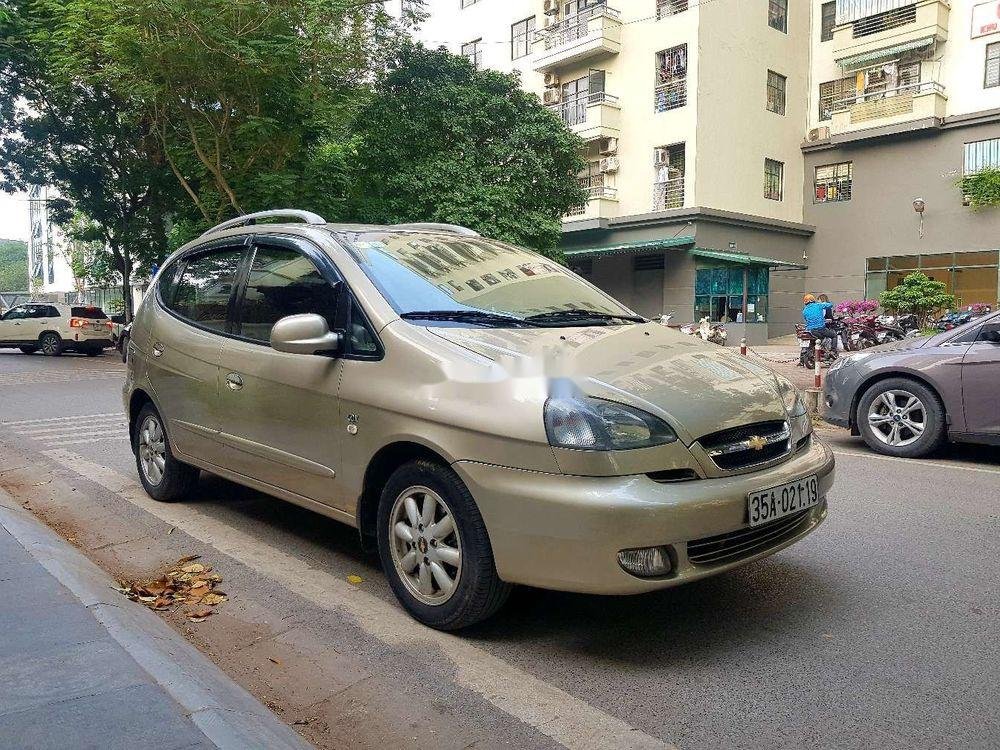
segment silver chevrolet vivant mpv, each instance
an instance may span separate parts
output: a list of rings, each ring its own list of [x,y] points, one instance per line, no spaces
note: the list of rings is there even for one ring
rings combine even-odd
[[[436,629],[457,629],[482,620],[500,608],[513,584],[598,594],[633,594],[681,584],[757,560],[802,539],[823,521],[834,470],[833,454],[815,438],[803,402],[789,382],[760,365],[643,319],[586,281],[542,256],[450,225],[336,226],[309,212],[288,210],[253,214],[219,225],[165,261],[138,311],[130,336],[124,399],[140,481],[158,501],[180,501],[204,470],[355,526],[366,543],[376,547],[391,587],[411,616]]]

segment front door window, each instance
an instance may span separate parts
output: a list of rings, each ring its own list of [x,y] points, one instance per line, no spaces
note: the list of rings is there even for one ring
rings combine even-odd
[[[767,322],[769,276],[768,269],[763,266],[745,266],[733,264],[699,266],[696,272],[695,320],[707,317],[714,322],[734,322],[763,323]]]

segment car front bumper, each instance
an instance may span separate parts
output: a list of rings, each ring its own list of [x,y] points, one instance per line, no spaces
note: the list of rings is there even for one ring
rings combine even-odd
[[[822,417],[825,421],[842,428],[852,428],[852,411],[855,395],[861,381],[861,374],[859,368],[849,360],[840,366],[832,369],[826,375],[822,397],[824,401],[824,408],[822,412]]]
[[[633,594],[669,587],[732,569],[785,548],[812,532],[827,516],[826,497],[833,483],[834,461],[831,451],[814,437],[809,446],[777,466],[748,474],[675,483],[657,483],[645,475],[614,477],[583,477],[541,473],[463,461],[454,464],[478,504],[489,534],[499,575],[505,581],[558,590],[597,594]],[[773,535],[759,526],[761,544],[722,562],[699,564],[688,559],[687,542],[748,530],[747,494],[803,478],[816,473],[820,503],[803,513],[798,521]],[[621,550],[670,544],[675,565],[669,575],[659,578],[638,578],[621,569],[616,555]]]

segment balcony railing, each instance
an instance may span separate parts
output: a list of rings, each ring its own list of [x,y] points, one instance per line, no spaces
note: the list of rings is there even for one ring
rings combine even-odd
[[[689,0],[657,0],[656,9],[656,16],[658,20],[663,18],[681,13],[689,9]]]
[[[852,34],[855,39],[872,35],[917,22],[916,5],[909,5],[875,15],[865,17],[853,22],[852,27]]]
[[[654,184],[653,199],[653,211],[659,211],[683,207],[684,203],[684,177],[679,177]]]
[[[567,212],[566,216],[579,216],[586,213],[588,204],[591,201],[599,199],[617,199],[617,189],[603,184],[603,176],[596,176],[594,177],[581,179],[581,184],[587,195],[584,203],[572,208]]]
[[[618,105],[618,97],[602,92],[594,92],[589,94],[573,97],[564,101],[557,105],[549,106],[550,110],[559,115],[565,124],[570,127],[587,122],[587,107],[603,104]]]
[[[597,5],[574,14],[559,22],[545,29],[536,32],[536,39],[543,40],[545,50],[551,50],[571,43],[588,36],[590,18],[605,17],[620,21],[621,14],[618,10],[610,8],[605,5]]]
[[[944,96],[945,90],[941,84],[933,81],[926,81],[887,89],[865,92],[834,102],[832,108],[834,113],[849,111],[852,123],[898,116],[912,113],[914,95],[934,93]]]
[[[666,83],[661,84],[656,87],[654,91],[654,112],[662,112],[685,106],[687,103],[687,82],[686,78],[678,78]]]

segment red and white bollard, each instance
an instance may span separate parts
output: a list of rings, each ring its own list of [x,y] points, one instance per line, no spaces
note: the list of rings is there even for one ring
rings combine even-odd
[[[821,363],[823,356],[823,351],[821,342],[817,341],[815,349],[814,364],[814,387],[818,389],[822,387],[821,380]]]
[[[743,357],[747,355],[747,342],[746,337],[742,337],[740,345],[740,353]]]

